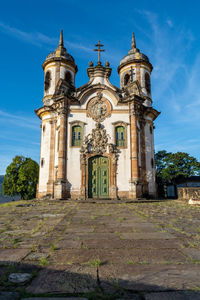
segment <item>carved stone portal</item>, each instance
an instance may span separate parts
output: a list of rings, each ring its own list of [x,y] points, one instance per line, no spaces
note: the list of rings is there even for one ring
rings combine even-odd
[[[119,157],[118,150],[114,144],[108,142],[108,136],[105,129],[103,129],[101,123],[95,123],[95,127],[92,131],[92,133],[86,136],[82,146],[80,150],[81,156],[80,154],[81,174],[81,195],[85,200],[88,196],[88,159],[93,156],[100,155],[108,157],[110,162],[110,176],[109,180],[110,182],[109,187],[110,185],[109,198],[117,198],[117,190],[116,179],[117,169],[118,155]]]

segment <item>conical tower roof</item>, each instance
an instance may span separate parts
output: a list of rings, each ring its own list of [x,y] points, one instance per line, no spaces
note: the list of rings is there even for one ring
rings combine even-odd
[[[132,62],[141,62],[143,61],[147,63],[153,68],[150,62],[148,57],[145,54],[141,53],[139,49],[135,47],[137,46],[136,45],[135,36],[133,32],[132,37],[131,48],[126,56],[124,56],[122,60],[120,62],[120,66],[118,68],[118,72],[123,66]]]

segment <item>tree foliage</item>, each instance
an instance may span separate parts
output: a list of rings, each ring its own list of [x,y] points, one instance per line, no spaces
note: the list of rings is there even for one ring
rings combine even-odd
[[[184,152],[170,153],[169,153],[164,150],[160,151],[159,151],[155,154],[156,174],[158,183],[161,182],[164,184],[169,184],[171,183],[176,184],[180,182],[182,180],[194,175],[200,175],[200,162],[197,161],[197,159]]]
[[[30,158],[26,158],[23,156],[15,156],[13,159],[12,163],[8,166],[6,170],[6,174],[4,178],[3,187],[3,193],[4,195],[13,196],[20,193],[21,199],[31,199],[35,197],[36,193],[36,189],[38,180],[39,168],[37,162],[36,162]]]

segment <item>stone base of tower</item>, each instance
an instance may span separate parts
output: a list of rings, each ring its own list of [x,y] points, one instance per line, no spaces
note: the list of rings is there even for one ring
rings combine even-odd
[[[66,198],[66,181],[65,181],[61,180],[63,181],[58,181],[54,183],[54,199],[62,199]]]
[[[129,184],[130,189],[129,190],[129,197],[130,199],[134,199],[143,197],[142,188],[142,184],[140,182],[136,181],[130,181]]]

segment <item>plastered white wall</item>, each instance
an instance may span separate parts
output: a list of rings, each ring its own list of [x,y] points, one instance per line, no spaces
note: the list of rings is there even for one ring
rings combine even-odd
[[[42,134],[41,139],[41,149],[40,166],[39,185],[39,192],[46,192],[47,188],[47,184],[49,176],[49,163],[50,145],[50,140],[51,126],[48,121],[44,121],[43,119],[42,126],[42,127],[45,126],[45,130],[43,131],[42,129],[41,134]],[[41,166],[41,160],[44,159],[44,163],[42,168]]]

